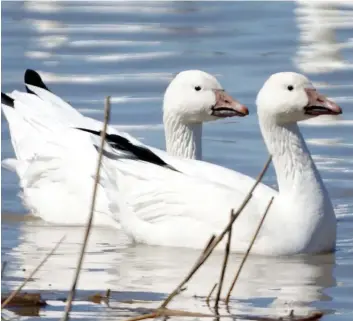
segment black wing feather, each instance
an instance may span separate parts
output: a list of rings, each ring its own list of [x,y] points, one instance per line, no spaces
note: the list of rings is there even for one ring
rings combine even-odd
[[[1,93],[1,103],[7,106],[14,108],[14,99],[13,99],[9,96],[2,92]]]
[[[168,164],[146,147],[134,145],[127,139],[119,135],[113,134],[107,134],[106,139],[111,146],[116,149],[129,152],[131,153],[140,160],[155,164],[156,165],[164,167],[177,171],[177,170]],[[77,129],[91,133],[95,135],[100,136],[102,131],[96,131],[88,129],[82,128],[77,128]]]
[[[31,69],[27,69],[25,72],[24,79],[25,84],[32,85],[46,90],[50,92],[49,88],[46,86],[39,74],[35,71]],[[33,91],[31,91],[26,85],[26,89],[28,93],[35,94]]]

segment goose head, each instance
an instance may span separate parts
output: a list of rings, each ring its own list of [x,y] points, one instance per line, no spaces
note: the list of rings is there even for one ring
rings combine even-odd
[[[278,124],[282,124],[295,123],[299,121],[306,120],[321,115],[337,115],[342,113],[341,108],[335,103],[317,91],[308,78],[301,74],[290,72],[282,72],[271,75],[265,83],[259,92],[256,99],[257,109],[260,118],[271,118]]]
[[[190,70],[181,72],[172,80],[167,89],[164,96],[163,109],[164,117],[172,117],[177,119],[186,125],[216,120],[222,118],[237,116],[243,117],[249,114],[247,107],[241,104],[224,91],[221,85],[214,76],[199,70]]]

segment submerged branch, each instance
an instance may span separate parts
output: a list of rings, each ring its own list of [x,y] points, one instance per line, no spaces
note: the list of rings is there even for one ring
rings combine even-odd
[[[272,204],[274,197],[272,197],[269,202],[263,215],[261,219],[253,237],[245,254],[242,260],[237,272],[228,292],[227,296],[225,300],[226,305],[228,305],[230,299],[231,293],[238,279],[246,260],[250,252],[259,232],[261,228],[269,210]]]
[[[224,258],[224,259],[220,276],[219,284],[217,293],[216,295],[214,308],[217,314],[218,314],[218,312],[219,302],[222,290],[224,280],[225,272],[227,267],[231,244],[232,230],[232,224],[228,232],[228,237],[225,249]],[[232,220],[234,215],[232,209],[230,217],[230,221]]]
[[[23,282],[17,289],[13,291],[1,305],[1,309],[2,309],[18,294],[27,283],[27,282],[33,278],[33,277],[37,272],[55,252],[58,248],[62,242],[65,238],[65,236],[63,236],[57,243],[54,247],[43,259],[38,265],[32,272]]]
[[[95,178],[93,190],[93,193],[90,210],[90,214],[87,223],[83,242],[79,257],[73,282],[69,295],[66,306],[64,314],[61,320],[66,321],[68,320],[72,305],[72,302],[74,299],[76,291],[76,288],[79,277],[88,240],[92,224],[94,214],[95,204],[100,176],[101,165],[103,156],[103,152],[108,123],[110,116],[110,97],[108,96],[105,101],[104,122],[103,129],[101,133],[101,142],[98,159]]]
[[[212,311],[210,305],[210,300],[212,295],[218,284],[219,283],[215,283],[212,288],[207,297],[206,298],[206,303],[210,310]]]

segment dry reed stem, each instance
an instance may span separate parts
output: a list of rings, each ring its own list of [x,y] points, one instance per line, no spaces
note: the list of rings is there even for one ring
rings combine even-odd
[[[234,320],[242,320],[265,321],[317,321],[323,316],[323,312],[314,312],[306,316],[298,317],[293,316],[283,317],[271,317],[251,315],[221,315],[207,314],[196,312],[192,312],[180,310],[164,309],[157,309],[155,311],[141,315],[136,316],[125,320],[126,321],[137,321],[149,319],[153,319],[161,317],[171,317],[175,316],[182,317],[194,317],[198,318],[207,317],[212,317],[218,319],[222,317],[226,317],[231,318]]]
[[[211,245],[215,239],[217,237],[214,235],[212,235],[209,240],[202,253],[203,255],[206,251]]]
[[[108,307],[110,307],[110,303],[111,289],[107,289],[105,296],[105,303],[106,303]]]
[[[227,267],[230,250],[232,233],[232,224],[228,232],[228,237],[225,249],[224,258],[224,259],[220,276],[219,284],[217,293],[216,295],[214,308],[217,314],[218,314],[218,312],[219,302],[223,285],[225,273]],[[232,209],[230,217],[230,221],[232,220],[234,215],[233,211]]]
[[[256,230],[254,235],[246,252],[242,260],[237,272],[228,292],[227,296],[225,300],[226,305],[228,306],[231,293],[236,283],[244,265],[247,258],[255,241],[270,208],[274,199],[274,197],[272,197],[269,202],[263,215]]]
[[[99,183],[101,165],[103,156],[103,152],[106,134],[108,124],[110,116],[110,95],[105,100],[104,119],[104,123],[103,128],[101,134],[101,143],[99,151],[99,155],[97,165],[92,198],[89,218],[86,225],[85,233],[82,246],[80,253],[79,259],[77,264],[76,271],[73,282],[67,301],[64,314],[61,320],[66,321],[68,320],[72,305],[72,301],[74,300],[76,289],[77,284],[79,277],[88,240],[92,224],[94,213],[95,204],[98,187],[98,181]]]
[[[65,235],[58,241],[54,247],[43,259],[32,272],[22,283],[17,289],[12,292],[9,296],[1,305],[1,309],[2,309],[18,294],[27,283],[27,282],[33,278],[33,277],[37,272],[55,252],[64,239],[65,239],[66,235]]]
[[[4,261],[1,266],[1,278],[3,278],[5,270],[7,265],[7,261]]]
[[[158,314],[156,312],[152,312],[152,313],[145,314],[136,316],[137,317],[133,317],[125,320],[126,321],[138,321],[153,318],[153,319],[158,317]]]
[[[280,317],[268,317],[264,316],[246,315],[237,316],[239,320],[243,320],[264,321],[318,321],[323,316],[323,312],[314,312],[306,316],[297,317],[292,315]]]
[[[161,305],[160,308],[165,308],[169,303],[180,291],[183,287],[191,278],[202,265],[208,258],[214,249],[228,232],[232,226],[232,225],[236,219],[240,214],[247,204],[251,198],[253,192],[260,182],[265,174],[272,160],[272,156],[270,155],[262,170],[253,186],[247,195],[237,211],[232,217],[230,221],[219,236],[215,237],[213,234],[201,254],[189,273],[177,287],[171,293]]]
[[[210,299],[212,295],[218,284],[219,283],[215,283],[211,290],[206,298],[206,303],[210,310],[212,311],[210,305]]]
[[[126,321],[136,321],[155,318],[164,317],[180,316],[181,317],[215,317],[215,315],[196,312],[191,312],[180,310],[176,310],[161,308],[159,308],[154,311],[150,313],[145,314],[136,316],[125,320]]]

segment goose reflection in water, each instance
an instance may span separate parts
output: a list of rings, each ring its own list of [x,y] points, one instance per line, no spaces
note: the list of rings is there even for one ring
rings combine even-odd
[[[98,292],[102,293],[108,288],[113,291],[111,307],[121,308],[121,304],[114,300],[117,294],[118,300],[128,300],[136,297],[136,293],[140,293],[139,299],[160,301],[173,289],[188,272],[198,256],[200,251],[183,249],[146,246],[131,246],[122,232],[103,228],[96,228],[92,231],[78,286],[78,297],[87,297],[87,293]],[[312,303],[331,300],[324,290],[336,284],[333,274],[334,254],[317,256],[277,257],[250,256],[247,261],[233,292],[231,303],[231,312],[235,314],[249,313],[253,314],[282,315],[293,309],[296,314],[305,314],[316,309]],[[28,275],[65,233],[66,238],[56,254],[52,256],[36,275],[33,280],[26,285],[27,290],[43,291],[44,295],[48,292],[57,292],[66,294],[71,285],[84,232],[83,228],[53,226],[47,225],[41,221],[24,222],[21,228],[20,244],[12,251],[10,261],[17,267],[10,270],[6,277],[18,280]],[[208,313],[208,308],[203,297],[207,295],[214,283],[218,281],[223,253],[214,253],[190,282],[187,290],[179,295],[170,307]],[[231,254],[224,289],[226,292],[239,265],[242,255]],[[107,309],[103,314],[116,313]],[[18,284],[11,281],[10,287],[14,287]],[[50,306],[45,309],[51,310]]]

